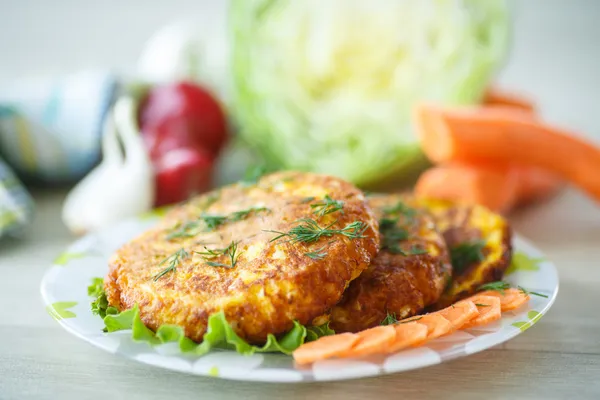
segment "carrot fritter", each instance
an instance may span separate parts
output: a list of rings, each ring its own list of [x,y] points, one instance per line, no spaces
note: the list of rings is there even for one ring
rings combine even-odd
[[[329,312],[330,326],[337,332],[356,332],[379,325],[388,314],[399,320],[419,313],[426,307],[437,301],[451,275],[451,267],[444,239],[437,229],[432,219],[423,212],[406,205],[402,195],[374,196],[368,201],[380,221],[381,243],[381,250],[366,270],[350,284],[341,301]]]
[[[447,201],[418,198],[414,198],[408,202],[415,207],[421,208],[432,216],[438,228],[443,235],[450,252],[455,254],[453,268],[453,276],[442,296],[432,307],[432,309],[442,309],[476,292],[481,285],[491,282],[501,280],[510,263],[512,255],[512,232],[506,219],[482,206],[456,203]],[[463,257],[469,253],[480,253],[475,258]]]
[[[264,177],[254,184],[238,183],[198,197],[173,209],[159,225],[126,244],[111,258],[105,282],[105,288],[110,305],[124,311],[138,303],[142,321],[153,331],[163,324],[175,324],[183,327],[187,337],[200,342],[207,329],[207,320],[211,314],[222,311],[238,335],[252,343],[263,343],[269,333],[280,334],[292,328],[294,319],[305,325],[338,303],[345,289],[370,263],[376,255],[379,243],[378,224],[362,193],[352,185],[334,177],[299,172],[281,172]]]

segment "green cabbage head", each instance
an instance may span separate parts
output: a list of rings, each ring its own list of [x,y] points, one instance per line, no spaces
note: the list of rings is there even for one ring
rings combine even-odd
[[[464,105],[478,102],[505,52],[509,27],[506,5],[503,0],[233,0],[230,11],[230,25],[233,42],[232,64],[234,76],[233,107],[243,138],[257,149],[270,164],[276,167],[328,173],[367,187],[392,177],[405,174],[423,159],[411,122],[411,110],[417,101],[428,101],[454,105]]]

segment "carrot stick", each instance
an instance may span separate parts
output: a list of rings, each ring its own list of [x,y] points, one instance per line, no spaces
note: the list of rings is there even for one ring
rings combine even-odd
[[[492,210],[502,212],[508,211],[517,201],[517,176],[505,168],[482,167],[460,164],[451,164],[432,168],[424,172],[419,178],[414,189],[416,195],[422,197],[449,200],[482,205]]]
[[[512,167],[494,166],[487,164],[475,164],[453,163],[432,168],[424,172],[419,178],[415,187],[415,193],[421,197],[435,198],[482,205],[494,211],[501,212],[507,212],[512,206],[527,204],[550,196],[555,193],[563,186],[562,181],[546,171],[533,167]]]
[[[535,107],[532,101],[522,96],[496,88],[488,88],[483,99],[483,104],[486,106],[504,106],[517,108],[528,112],[535,113]]]
[[[517,190],[516,196],[518,205],[523,205],[547,198],[558,192],[564,185],[563,181],[553,174],[539,168],[532,167],[513,168],[513,173],[516,174]]]
[[[508,164],[518,164],[534,166],[549,171],[578,186],[600,202],[600,149],[591,144],[573,136],[568,132],[547,126],[521,112],[512,112],[506,109],[446,109],[429,105],[422,105],[417,108],[416,119],[423,149],[429,158],[434,162],[485,161]]]

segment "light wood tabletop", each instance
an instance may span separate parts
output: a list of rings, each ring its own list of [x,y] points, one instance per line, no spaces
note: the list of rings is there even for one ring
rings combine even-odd
[[[37,207],[36,219],[23,240],[0,240],[0,264],[3,274],[0,287],[0,399],[184,399],[241,398],[245,399],[300,398],[320,399],[415,398],[505,399],[536,398],[561,399],[566,398],[599,399],[600,392],[600,207],[571,188],[547,203],[519,211],[510,217],[515,230],[536,244],[557,266],[560,277],[560,290],[555,305],[535,326],[505,344],[483,352],[436,366],[410,372],[344,382],[293,384],[265,384],[237,382],[187,375],[147,366],[102,351],[69,334],[46,314],[39,293],[40,280],[51,262],[73,238],[60,222],[60,207],[66,193],[64,189],[34,191]],[[507,87],[520,89],[535,96],[545,118],[600,139],[600,22],[600,2],[582,0],[569,2],[537,0],[518,7],[512,56],[499,79]],[[17,61],[7,59],[6,71],[17,71]],[[144,7],[145,2],[131,1],[121,7]],[[15,48],[13,55],[27,61],[29,56]],[[95,42],[98,47],[118,45]],[[114,63],[128,65],[129,58]],[[7,30],[17,22],[7,21]],[[122,49],[115,54],[129,54]],[[190,5],[192,1],[178,1]]]

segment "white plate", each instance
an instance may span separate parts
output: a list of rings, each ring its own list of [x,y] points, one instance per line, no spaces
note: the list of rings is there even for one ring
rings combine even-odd
[[[156,346],[133,341],[129,330],[103,334],[103,321],[91,312],[87,288],[92,278],[105,275],[109,256],[124,243],[151,226],[156,221],[151,218],[138,218],[121,224],[105,231],[83,237],[62,253],[44,276],[41,286],[42,296],[50,314],[68,331],[94,345],[112,353],[120,354],[143,363],[193,374],[239,380],[273,382],[328,381],[356,378],[411,370],[437,364],[484,350],[509,340],[533,325],[550,308],[558,292],[558,276],[555,267],[536,248],[517,236],[514,241],[516,264],[517,268],[511,267],[505,279],[513,284],[548,295],[548,298],[533,296],[527,307],[511,312],[503,313],[501,320],[488,326],[459,332],[428,342],[426,346],[402,351],[393,355],[358,359],[329,360],[316,363],[307,367],[295,367],[291,356],[269,353],[244,356],[228,350],[214,351],[203,356],[192,356],[180,352],[178,347],[168,344]]]

